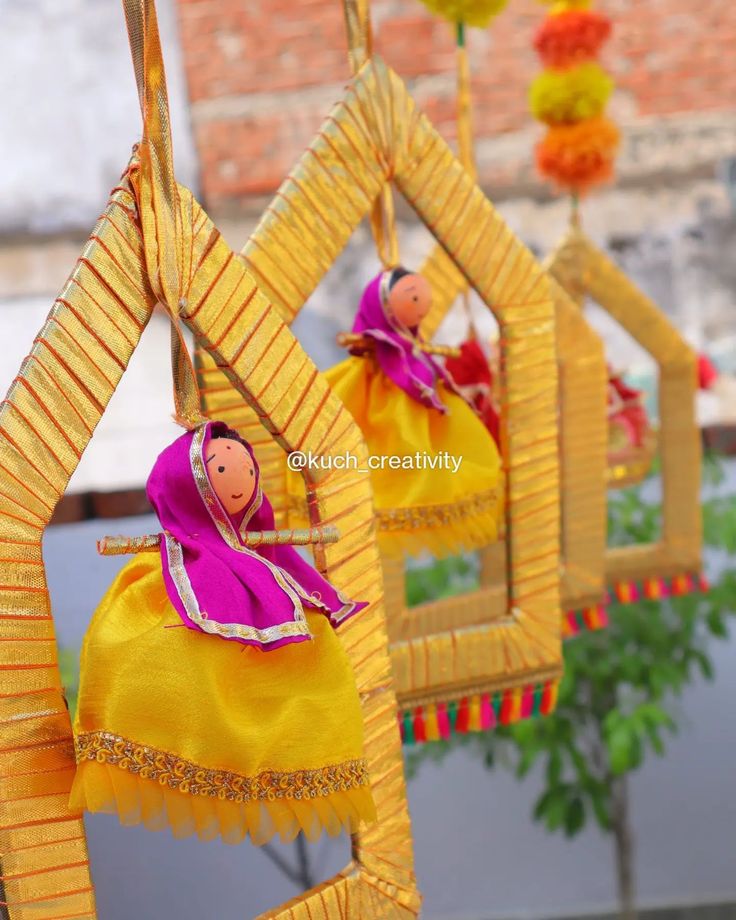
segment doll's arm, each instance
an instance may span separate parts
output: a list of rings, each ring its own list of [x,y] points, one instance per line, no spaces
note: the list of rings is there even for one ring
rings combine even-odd
[[[359,333],[338,333],[336,342],[342,347],[349,349],[353,354],[360,355],[371,352],[375,349],[375,340]],[[453,346],[438,345],[417,341],[422,352],[443,357],[459,357],[460,349]]]
[[[241,535],[245,546],[254,547],[264,545],[302,545],[336,543],[340,535],[334,526],[295,530],[247,531]],[[150,534],[140,537],[105,537],[97,542],[98,553],[102,555],[120,555],[159,551],[162,534]]]

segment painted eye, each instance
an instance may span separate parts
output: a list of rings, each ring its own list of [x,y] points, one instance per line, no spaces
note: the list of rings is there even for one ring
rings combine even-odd
[[[413,298],[414,302],[418,302],[418,296],[415,295]]]
[[[225,471],[225,467],[223,466],[219,466],[218,468],[218,472],[222,473]]]
[[[251,477],[255,476],[254,475],[254,470],[252,469],[251,468],[250,473]]]

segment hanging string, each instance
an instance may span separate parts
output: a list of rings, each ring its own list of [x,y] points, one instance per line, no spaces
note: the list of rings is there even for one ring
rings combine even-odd
[[[577,191],[572,191],[570,198],[571,205],[570,214],[570,226],[576,229],[580,228],[580,197]]]
[[[465,23],[461,21],[456,23],[457,104],[457,123],[458,149],[460,162],[471,177],[475,180],[477,175],[474,153],[474,146],[472,120],[472,100],[470,67],[466,44]]]
[[[349,59],[352,72],[354,76],[372,55],[372,31],[370,21],[369,0],[344,0],[343,7],[347,31]]]
[[[370,217],[370,223],[378,256],[385,270],[391,269],[399,265],[399,252],[396,226],[393,194],[390,181],[387,181],[373,206]]]
[[[457,131],[459,160],[474,181],[477,177],[477,171],[475,162],[472,117],[472,98],[470,65],[467,51],[465,23],[461,20],[455,24],[456,48],[457,85]],[[475,341],[479,338],[477,328],[473,318],[470,300],[470,292],[466,283],[461,295],[461,298],[468,325],[468,339]]]
[[[186,304],[186,289],[191,273],[192,221],[183,221],[181,202],[174,173],[169,109],[164,66],[154,0],[124,0],[125,16],[143,121],[143,137],[138,149],[140,168],[137,190],[147,272],[150,285],[156,298],[166,309],[171,320],[171,357],[176,421],[190,429],[203,421],[196,375],[181,326],[180,311]]]
[[[399,253],[392,186],[389,178],[384,185],[371,210],[369,221],[379,259],[385,269],[391,269],[399,265]],[[343,0],[343,4],[347,33],[349,59],[354,76],[370,58],[372,53],[372,32],[368,0]]]

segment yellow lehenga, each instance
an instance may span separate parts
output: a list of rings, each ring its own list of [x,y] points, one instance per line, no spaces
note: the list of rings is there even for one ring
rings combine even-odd
[[[151,829],[171,828],[176,836],[196,835],[207,840],[219,835],[232,844],[249,834],[255,843],[263,843],[276,833],[288,841],[300,831],[313,838],[324,828],[331,833],[356,830],[360,821],[374,820],[374,809],[364,760],[360,704],[349,660],[326,615],[305,611],[313,639],[268,652],[186,628],[168,598],[159,554],[140,554],[121,570],[94,615],[82,648],[79,706],[75,726],[78,765],[70,804],[89,811],[116,813],[123,824],[142,824]]]
[[[370,469],[380,548],[387,556],[415,555],[425,551],[441,556],[484,546],[498,539],[503,507],[503,476],[498,449],[484,424],[462,398],[439,381],[436,394],[448,410],[445,414],[422,405],[390,380],[372,356],[351,356],[324,373],[333,392],[340,398],[364,434],[369,454],[375,457],[423,457],[439,459],[437,468],[413,469]],[[301,527],[306,521],[303,479],[298,472],[288,472],[288,488],[290,503],[290,524]],[[462,460],[457,472],[439,461],[445,453]]]

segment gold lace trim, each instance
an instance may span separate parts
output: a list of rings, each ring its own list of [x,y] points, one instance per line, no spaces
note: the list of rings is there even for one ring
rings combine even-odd
[[[382,531],[399,531],[447,526],[461,523],[471,517],[479,516],[499,508],[503,493],[500,488],[494,488],[451,503],[377,510],[375,514],[378,529]],[[306,499],[290,494],[288,500],[289,509],[302,516],[307,516]]]
[[[250,777],[226,771],[212,770],[190,762],[174,754],[148,747],[107,732],[92,732],[78,735],[75,740],[76,761],[80,764],[86,760],[115,766],[130,773],[187,794],[211,797],[237,803],[273,801],[284,799],[312,799],[349,791],[369,784],[366,760],[353,760],[316,769],[288,772],[266,771]]]

